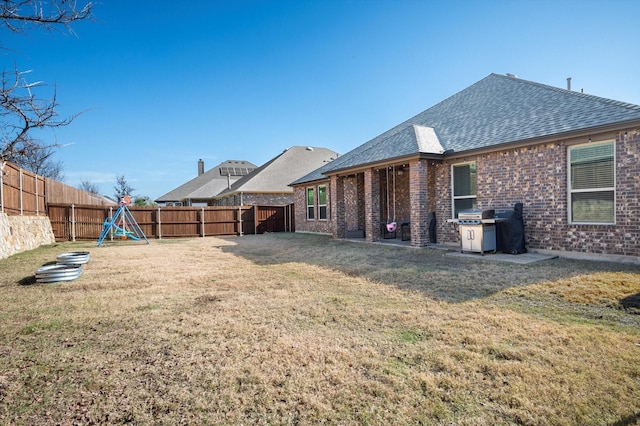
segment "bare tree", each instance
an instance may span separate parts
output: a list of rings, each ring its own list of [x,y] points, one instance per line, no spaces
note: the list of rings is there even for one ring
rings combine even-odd
[[[59,119],[56,112],[57,104],[55,92],[51,100],[39,99],[33,94],[33,89],[42,85],[42,82],[28,83],[23,77],[26,73],[17,70],[13,73],[3,72],[0,90],[0,160],[10,161],[37,174],[61,181],[62,161],[52,161],[51,157],[59,146],[57,143],[46,144],[30,135],[33,129],[40,129],[53,128],[68,125],[76,116],[64,119]]]
[[[10,161],[38,175],[60,181],[64,181],[63,166],[63,161],[51,158],[55,152],[55,148],[51,146],[39,146],[29,144],[22,147],[22,149],[11,158]]]
[[[100,191],[98,186],[88,180],[83,179],[80,183],[79,188],[79,189],[94,195],[100,195]]]
[[[117,181],[116,186],[114,186],[116,200],[120,200],[126,196],[132,196],[132,192],[136,190],[130,186],[126,181],[124,175],[120,175],[122,176],[117,176]]]
[[[38,97],[35,93],[46,85],[41,81],[28,81],[27,76],[31,71],[21,71],[15,65],[12,71],[3,70],[0,85],[0,161],[11,161],[34,172],[42,167],[38,161],[49,162],[52,152],[61,145],[55,142],[46,143],[32,136],[33,130],[54,128],[69,125],[78,114],[65,118],[60,118],[57,112],[59,106],[54,85],[52,97]],[[93,3],[88,2],[79,8],[75,0],[0,0],[0,23],[12,32],[22,32],[31,27],[39,27],[48,31],[62,27],[71,32],[70,26],[73,22],[92,18]],[[61,170],[61,162],[57,165]],[[45,150],[44,154],[38,151]]]

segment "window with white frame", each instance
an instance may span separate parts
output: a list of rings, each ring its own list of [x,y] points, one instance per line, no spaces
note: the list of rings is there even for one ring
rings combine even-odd
[[[601,143],[591,143],[583,145],[572,146],[568,148],[569,178],[569,211],[571,223],[584,223],[611,224],[615,223],[615,146],[613,141]]]
[[[452,181],[453,215],[455,219],[460,211],[477,207],[477,180],[476,165],[475,161],[470,163],[460,164],[452,166]]]
[[[321,220],[327,220],[327,185],[319,185],[318,188],[318,218]]]
[[[307,197],[306,195],[307,203],[307,219],[311,220],[315,219],[315,192],[313,187],[309,187],[306,191]]]

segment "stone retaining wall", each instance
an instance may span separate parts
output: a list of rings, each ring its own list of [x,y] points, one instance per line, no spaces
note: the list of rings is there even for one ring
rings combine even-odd
[[[5,213],[0,213],[0,259],[2,259],[21,252],[34,249],[42,245],[55,243],[55,239],[49,218],[45,216],[9,216]]]

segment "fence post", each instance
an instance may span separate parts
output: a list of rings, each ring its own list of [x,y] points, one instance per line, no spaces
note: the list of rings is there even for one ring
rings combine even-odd
[[[257,235],[258,219],[258,205],[256,204],[254,204],[254,226],[254,235]]]
[[[205,212],[204,207],[202,207],[201,212],[201,236],[204,237],[205,237],[205,221],[204,216]]]
[[[35,186],[35,202],[36,216],[39,216],[39,207],[38,188],[38,175],[36,174],[34,174]]]
[[[21,217],[23,214],[23,171],[21,167],[19,170],[19,194],[20,212]]]
[[[158,227],[158,239],[162,239],[161,222],[161,209],[162,208],[158,207],[157,221]]]
[[[72,237],[72,241],[76,242],[75,225],[75,206],[73,203],[71,206],[71,227]]]
[[[113,220],[113,208],[111,205],[109,208],[109,221],[112,222]],[[110,232],[109,230],[110,236],[110,241],[113,241],[113,227],[110,227]]]
[[[4,183],[3,181],[4,171],[6,163],[4,160],[0,160],[0,212],[4,213]]]

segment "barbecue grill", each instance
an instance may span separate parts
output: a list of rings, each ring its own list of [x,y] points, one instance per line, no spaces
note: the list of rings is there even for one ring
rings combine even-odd
[[[461,244],[461,252],[480,252],[483,256],[486,251],[491,251],[496,252],[496,228],[495,223],[503,219],[495,219],[495,209],[469,209],[458,212],[458,218],[450,221],[458,224],[459,235]]]

